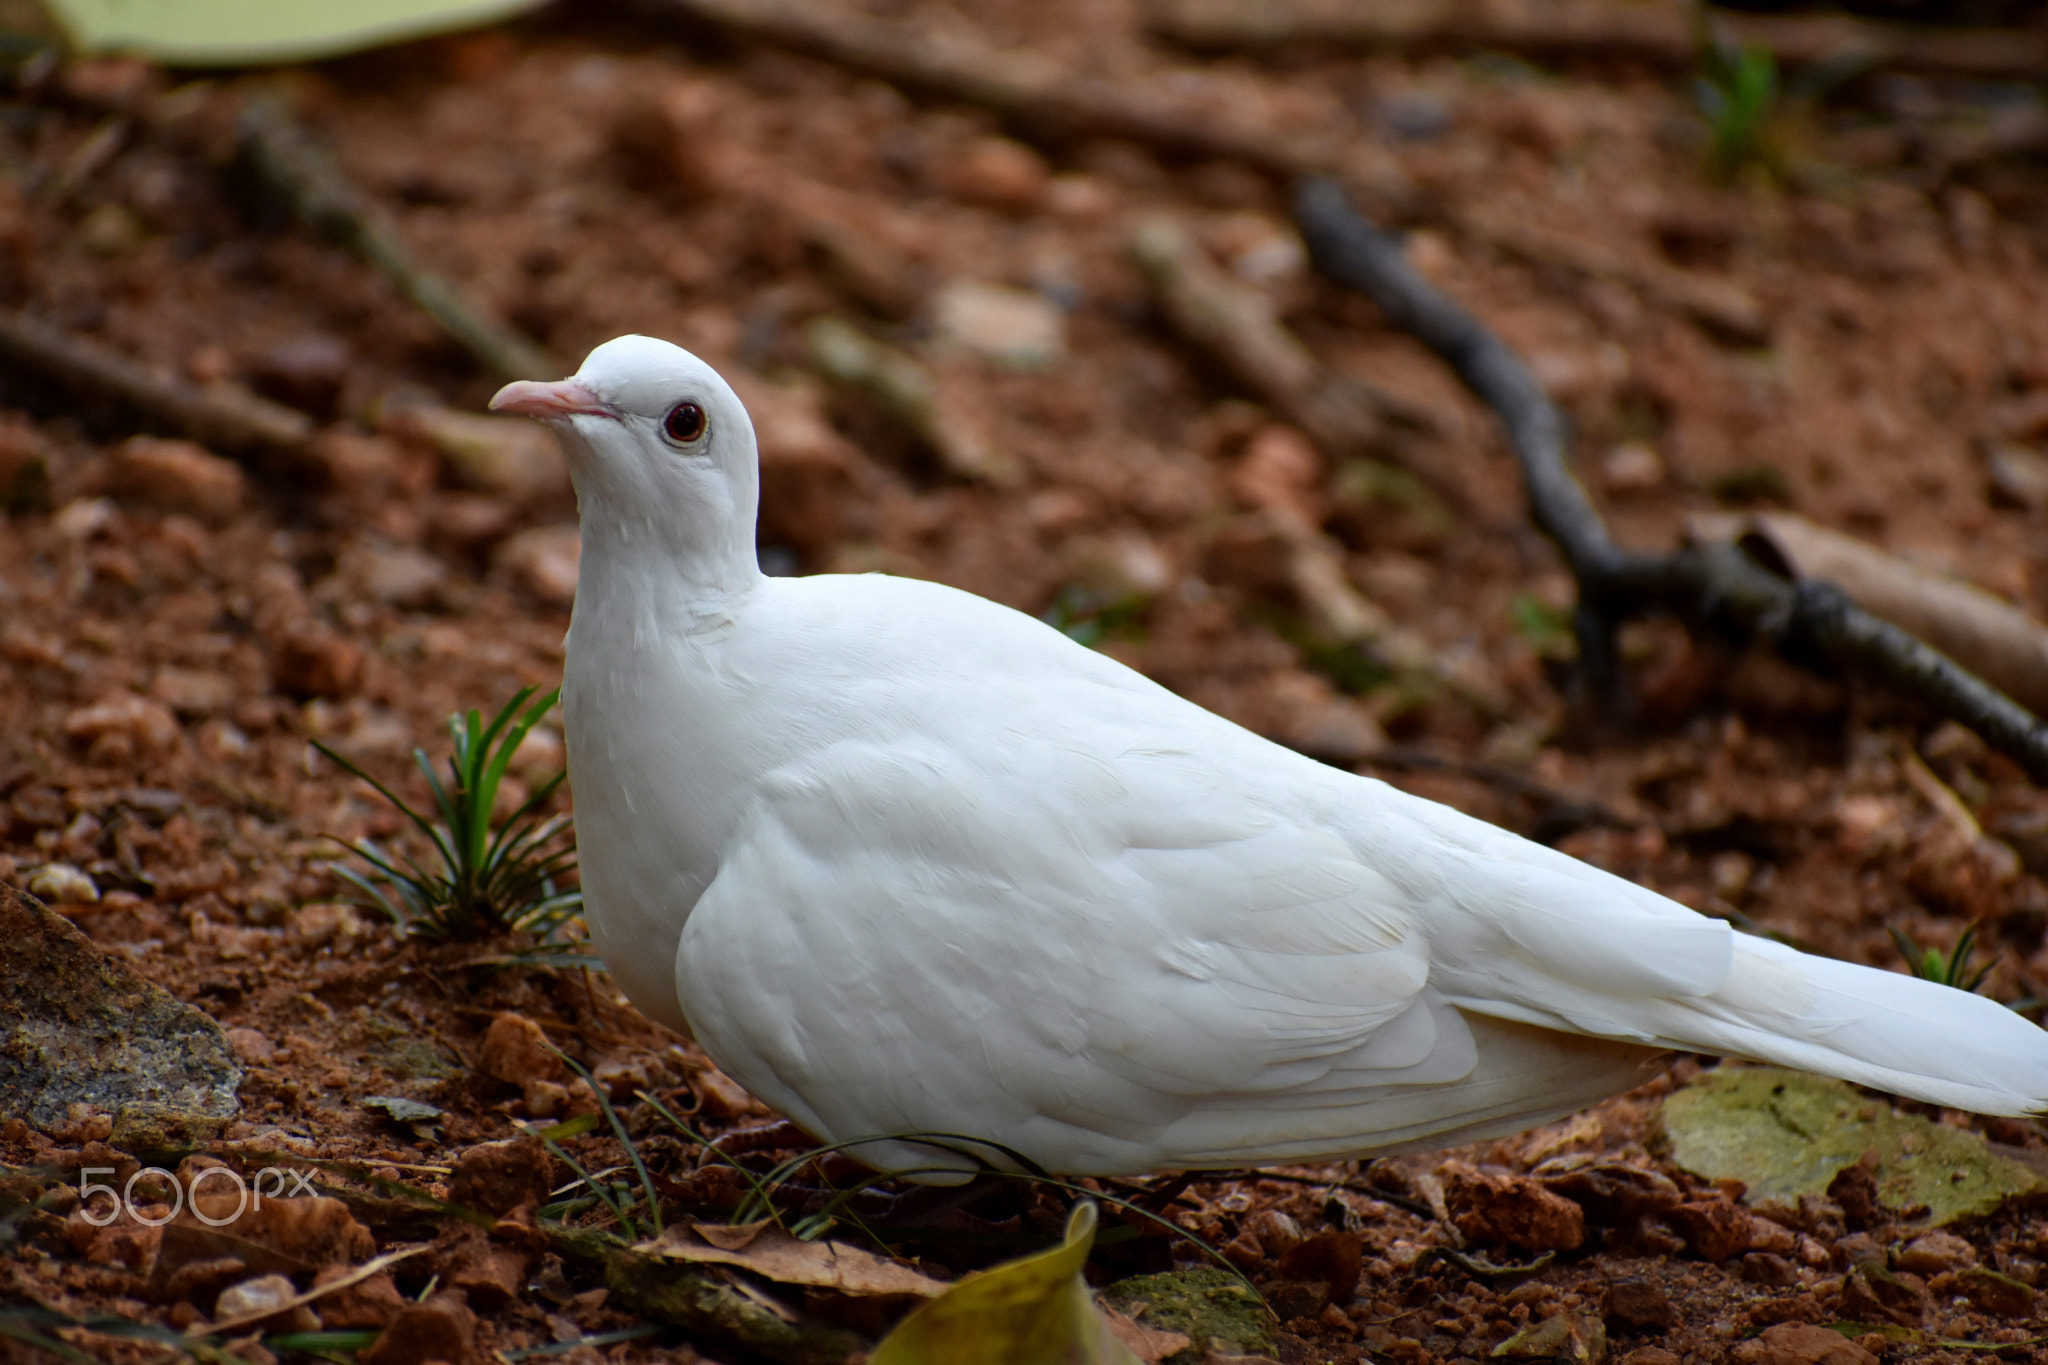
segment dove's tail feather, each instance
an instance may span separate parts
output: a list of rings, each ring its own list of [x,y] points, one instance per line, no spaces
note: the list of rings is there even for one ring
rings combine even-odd
[[[1930,981],[1797,952],[1768,940],[1739,935],[1724,985],[1705,996],[1657,1000],[1645,1014],[1653,1041],[1676,1048],[1725,1054],[1817,1072],[1923,1101],[1984,1114],[2019,1116],[2048,1112],[2048,1033],[1990,999]]]

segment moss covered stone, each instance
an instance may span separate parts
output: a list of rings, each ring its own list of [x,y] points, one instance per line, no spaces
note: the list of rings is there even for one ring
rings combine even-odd
[[[40,1129],[62,1124],[74,1103],[114,1115],[114,1144],[148,1159],[188,1149],[215,1135],[240,1111],[236,1093],[243,1075],[219,1024],[101,951],[69,922],[26,894],[0,884],[0,1117],[17,1117]]]
[[[1210,1354],[1269,1355],[1274,1349],[1273,1316],[1259,1296],[1237,1276],[1213,1267],[1199,1267],[1167,1273],[1133,1277],[1108,1286],[1101,1294],[1104,1301],[1147,1326],[1187,1334],[1193,1345],[1169,1359],[1168,1365],[1200,1361]]]

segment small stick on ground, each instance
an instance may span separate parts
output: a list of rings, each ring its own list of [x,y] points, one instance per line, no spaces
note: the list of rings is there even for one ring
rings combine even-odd
[[[307,416],[230,383],[203,385],[173,377],[26,313],[0,310],[0,362],[70,390],[113,401],[216,450],[243,454],[265,452],[296,457],[302,455],[316,428]]]
[[[1691,6],[1622,4],[1607,0],[1575,0],[1537,7],[1480,5],[1458,0],[1403,0],[1366,4],[1291,0],[1153,0],[1149,26],[1154,35],[1190,49],[1208,52],[1269,52],[1306,46],[1371,51],[1444,47],[1504,49],[1545,59],[1582,58],[1634,60],[1666,68],[1690,69],[1698,60],[1704,36]],[[2033,29],[1956,28],[1881,22],[1840,15],[1787,16],[1739,15],[1721,11],[1715,14],[1714,27],[1739,46],[1767,49],[1785,65],[1854,60],[1858,65],[1987,78],[2029,79],[2048,64],[2048,35]]]
[[[640,0],[647,12],[682,16],[751,40],[786,48],[919,91],[976,105],[1060,136],[1102,136],[1128,139],[1184,156],[1239,160],[1283,179],[1333,165],[1335,149],[1315,147],[1193,107],[1163,89],[1073,76],[1045,59],[931,31],[928,27],[860,15],[838,7],[774,0]]]
[[[1361,457],[1394,459],[1455,505],[1466,503],[1465,490],[1449,485],[1439,469],[1419,460],[1404,459],[1392,427],[1429,430],[1437,424],[1430,413],[1322,365],[1276,317],[1267,296],[1230,278],[1177,223],[1164,217],[1145,222],[1132,239],[1132,252],[1145,275],[1162,314],[1183,338],[1209,355],[1275,411],[1302,429],[1334,462]]]
[[[996,448],[970,412],[949,399],[943,384],[928,368],[907,353],[872,338],[842,320],[828,316],[815,319],[807,330],[811,356],[820,373],[834,384],[865,393],[926,447],[952,476],[1002,486],[1014,486],[1020,474],[1015,461]]]
[[[417,263],[392,224],[348,181],[330,155],[297,122],[279,100],[257,94],[244,103],[239,129],[243,149],[263,182],[284,200],[307,226],[337,242],[379,270],[492,375],[505,380],[548,378],[559,374],[559,366],[524,336],[479,311],[454,283]]]
[[[1745,514],[1702,514],[1688,519],[1693,540],[1733,542],[1785,576],[1798,580],[1823,579],[1841,588],[1859,607],[1921,638],[2040,716],[2048,713],[2048,626],[2001,598],[1961,580],[1932,572],[1862,542],[1783,511]]]
[[[1313,176],[1296,186],[1294,216],[1315,264],[1326,276],[1373,299],[1387,319],[1438,353],[1463,383],[1496,413],[1525,476],[1533,521],[1558,546],[1579,587],[1578,632],[1585,680],[1597,692],[1611,689],[1614,677],[1614,633],[1621,620],[1650,611],[1664,611],[1724,633],[1767,636],[1794,660],[1827,660],[1855,678],[1880,684],[1966,726],[2017,761],[2037,783],[2048,784],[2048,724],[1923,641],[1857,607],[1839,589],[1821,580],[1793,583],[1772,574],[1730,545],[1689,546],[1664,555],[1627,550],[1616,543],[1570,466],[1563,420],[1514,351],[1416,272],[1396,239],[1358,216],[1337,183]]]

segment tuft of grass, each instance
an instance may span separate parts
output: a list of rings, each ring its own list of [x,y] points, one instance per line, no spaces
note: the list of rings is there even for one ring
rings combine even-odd
[[[1512,596],[1508,604],[1510,624],[1516,635],[1538,653],[1549,658],[1568,659],[1576,654],[1577,643],[1571,609],[1554,606],[1532,593],[1518,592]]]
[[[1141,639],[1143,635],[1143,617],[1148,603],[1137,593],[1105,594],[1078,584],[1068,584],[1059,590],[1053,603],[1040,618],[1083,645],[1094,648],[1111,639]]]
[[[645,1228],[638,1226],[630,1215],[636,1204],[629,1189],[622,1185],[613,1187],[610,1193],[598,1183],[601,1176],[591,1176],[545,1133],[540,1134],[548,1149],[568,1165],[615,1214],[625,1235],[635,1241],[661,1236],[663,1225],[657,1189],[640,1151],[610,1101],[605,1089],[597,1083],[589,1070],[561,1050],[550,1047],[551,1051],[575,1072],[592,1094],[605,1119],[624,1148],[638,1177],[644,1197]]]
[[[1910,972],[1916,977],[1969,992],[1979,990],[1998,960],[1996,956],[1980,965],[1972,962],[1978,944],[1977,929],[1972,925],[1962,933],[1951,952],[1945,953],[1938,948],[1920,946],[1902,930],[1893,926],[1889,931]]]
[[[398,861],[367,840],[341,844],[371,866],[368,875],[344,866],[335,870],[367,898],[359,903],[384,914],[410,935],[435,940],[477,940],[503,930],[523,930],[549,941],[581,910],[582,892],[559,884],[575,867],[574,844],[562,838],[569,824],[565,817],[546,818],[543,809],[567,776],[562,771],[540,785],[504,822],[493,824],[493,807],[513,756],[523,739],[559,700],[559,687],[535,699],[536,686],[523,687],[487,724],[475,708],[448,718],[453,747],[445,782],[423,748],[413,753],[433,795],[434,811],[420,812],[351,760],[316,740],[315,747],[347,772],[370,784],[428,840],[436,857],[427,865],[407,855]]]
[[[1732,51],[1717,44],[1708,48],[1705,72],[1695,84],[1695,101],[1709,128],[1707,171],[1717,182],[1728,183],[1752,164],[1775,174],[1781,158],[1774,142],[1772,125],[1780,112],[1780,92],[1776,59],[1768,49],[1752,48]]]

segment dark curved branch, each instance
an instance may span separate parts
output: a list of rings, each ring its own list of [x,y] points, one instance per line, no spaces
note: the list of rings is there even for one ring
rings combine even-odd
[[[1461,381],[1496,413],[1524,473],[1534,523],[1559,547],[1578,584],[1584,614],[1611,624],[1647,610],[1669,611],[1697,624],[1770,638],[1790,657],[1828,661],[1852,676],[1877,682],[1964,724],[2021,764],[2035,782],[2048,785],[2048,724],[1922,640],[1858,607],[1839,590],[1823,582],[1794,583],[1772,574],[1731,546],[1690,547],[1658,556],[1618,546],[1570,466],[1564,421],[1514,351],[1414,270],[1397,240],[1357,215],[1335,181],[1309,176],[1296,184],[1293,213],[1314,263],[1326,276],[1371,298],[1391,324],[1411,333],[1441,356]]]

